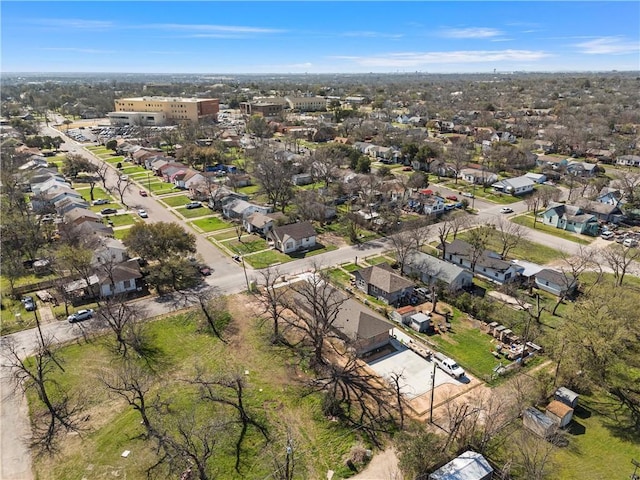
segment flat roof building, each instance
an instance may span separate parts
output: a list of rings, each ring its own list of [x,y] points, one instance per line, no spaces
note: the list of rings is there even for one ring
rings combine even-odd
[[[115,100],[115,111],[108,114],[112,124],[121,125],[135,125],[156,126],[186,121],[195,122],[207,118],[216,119],[219,111],[219,99],[208,99],[173,97],[147,96],[149,97],[136,97],[119,99]]]

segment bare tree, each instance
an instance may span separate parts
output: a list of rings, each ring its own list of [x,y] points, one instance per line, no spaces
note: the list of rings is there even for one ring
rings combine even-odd
[[[469,252],[470,270],[474,273],[476,265],[486,250],[491,235],[493,231],[493,228],[485,226],[481,226],[470,231],[469,234],[468,242],[470,246]]]
[[[505,258],[511,250],[519,245],[526,232],[521,225],[512,222],[502,217],[498,217],[496,232],[501,245],[501,250],[500,254],[502,258]]]
[[[203,330],[209,330],[220,340],[224,343],[228,343],[223,337],[223,332],[226,327],[231,321],[231,316],[227,308],[227,299],[214,289],[205,289],[201,290],[190,290],[182,293],[185,304],[191,304],[197,307],[197,312],[200,316],[202,320]]]
[[[640,249],[624,247],[623,245],[613,244],[600,250],[599,253],[606,265],[610,267],[613,273],[615,281],[615,286],[618,287],[622,285],[625,277],[629,270],[635,263],[640,256]]]
[[[274,448],[273,457],[274,470],[272,474],[273,478],[277,480],[293,480],[295,477],[297,443],[294,439],[292,430],[290,426],[287,426],[286,431],[286,439],[284,447],[285,454],[283,459],[278,452],[276,452]],[[278,445],[280,448],[282,445]]]
[[[237,417],[236,422],[241,425],[241,430],[236,443],[236,459],[235,468],[239,473],[242,446],[249,426],[256,428],[262,435],[266,441],[269,441],[269,435],[267,430],[245,406],[245,389],[246,385],[244,377],[241,373],[237,372],[224,376],[209,380],[204,378],[202,373],[199,373],[193,383],[199,387],[202,399],[218,404],[227,406],[234,410]]]
[[[109,190],[106,184],[110,167],[108,163],[104,162],[100,162],[96,167],[95,174],[97,178],[101,181],[103,189],[107,191]]]
[[[333,328],[342,306],[349,299],[331,285],[326,272],[321,270],[316,265],[311,273],[306,279],[296,283],[291,287],[292,293],[287,299],[287,307],[297,315],[296,319],[287,319],[290,327],[301,332],[305,340],[311,342],[313,353],[312,363],[315,369],[325,364],[324,351],[325,343],[327,339],[339,337]]]
[[[388,237],[394,252],[401,272],[403,270],[407,258],[411,253],[415,251],[416,239],[412,231],[407,229],[405,229]]]
[[[128,210],[128,206],[124,200],[124,195],[128,188],[133,184],[129,177],[125,175],[118,175],[116,179],[115,186],[115,190],[119,197],[121,204]]]
[[[281,341],[280,324],[287,309],[286,305],[287,287],[277,287],[277,283],[282,280],[283,276],[277,267],[271,267],[258,272],[262,279],[259,286],[260,293],[258,297],[263,309],[263,314],[270,319],[273,325],[273,333],[272,342],[277,343]]]
[[[125,299],[118,296],[113,296],[103,303],[99,312],[98,317],[103,325],[105,325],[114,333],[116,343],[115,348],[116,352],[123,357],[127,357],[130,347],[140,345],[134,338],[138,333],[133,324],[143,317],[141,307],[135,304],[125,303]]]
[[[404,430],[405,418],[405,399],[403,394],[401,390],[402,386],[402,382],[405,378],[403,372],[392,372],[388,377],[388,381],[392,388],[394,392],[396,400],[396,406],[397,406],[400,418],[400,430]]]
[[[21,388],[25,393],[33,391],[41,405],[45,407],[44,413],[39,410],[33,411],[34,425],[32,440],[32,445],[44,452],[53,453],[57,448],[57,440],[61,432],[81,432],[78,416],[82,409],[81,403],[72,401],[68,393],[54,378],[56,372],[61,371],[61,363],[56,357],[56,352],[52,347],[52,340],[41,335],[38,338],[38,347],[32,358],[28,361],[22,358],[15,343],[9,340],[3,339],[6,350],[7,365],[11,371],[17,387]]]
[[[440,247],[442,250],[442,258],[446,258],[446,253],[447,241],[450,235],[455,240],[460,230],[468,226],[468,217],[463,212],[451,212],[453,213],[446,214],[438,225],[437,230],[437,235],[440,242]]]
[[[511,444],[514,451],[514,462],[515,466],[522,470],[526,478],[530,480],[544,480],[551,478],[552,464],[552,457],[557,448],[553,443],[546,440],[530,434],[531,433],[521,428],[512,438]]]

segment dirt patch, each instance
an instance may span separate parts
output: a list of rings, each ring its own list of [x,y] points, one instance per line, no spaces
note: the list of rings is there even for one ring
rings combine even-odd
[[[324,245],[334,246],[340,248],[349,245],[344,238],[334,233],[325,233],[318,236],[318,242]]]

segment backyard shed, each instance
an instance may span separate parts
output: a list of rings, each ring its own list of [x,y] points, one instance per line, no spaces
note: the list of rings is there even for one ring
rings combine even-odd
[[[574,409],[577,407],[579,395],[571,390],[565,387],[559,387],[554,394],[554,399],[557,400]]]
[[[532,432],[543,438],[549,437],[555,431],[555,424],[553,420],[537,409],[532,407],[529,407],[523,411],[523,425]]]
[[[409,305],[407,306],[401,307],[393,311],[390,315],[391,319],[398,323],[408,325],[410,321],[410,317],[415,314],[416,314],[417,310],[413,306]]]
[[[493,475],[493,469],[487,461],[481,454],[470,450],[465,452],[429,475],[428,480],[490,480]]]
[[[421,333],[424,333],[428,331],[430,327],[430,322],[431,318],[430,316],[420,312],[415,314],[410,317],[410,321],[409,326],[413,329]]]
[[[571,422],[574,410],[572,408],[557,400],[552,400],[546,408],[546,415],[557,425],[561,428],[565,427]]]
[[[506,327],[502,325],[499,325],[493,329],[493,333],[492,334],[495,338],[500,339],[503,331],[506,330]]]

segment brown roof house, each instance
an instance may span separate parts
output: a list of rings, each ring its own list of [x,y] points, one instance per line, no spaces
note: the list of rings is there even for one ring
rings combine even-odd
[[[341,307],[333,325],[337,330],[339,335],[353,347],[357,356],[362,356],[371,351],[384,346],[388,344],[390,340],[390,330],[394,327],[378,314],[365,306],[353,298],[349,298]]]
[[[414,291],[414,283],[398,274],[393,270],[389,264],[385,263],[358,270],[354,272],[357,287],[364,292],[384,301],[389,304],[396,306],[402,303],[407,303]]]
[[[310,222],[299,222],[278,227],[274,227],[267,235],[267,239],[273,241],[275,248],[283,253],[291,253],[299,250],[313,248],[316,244],[316,232],[313,226]]]

